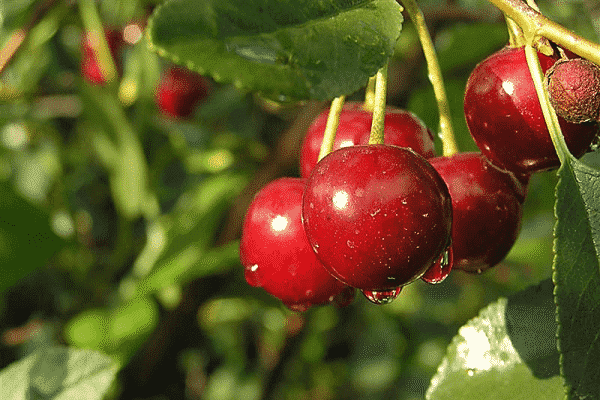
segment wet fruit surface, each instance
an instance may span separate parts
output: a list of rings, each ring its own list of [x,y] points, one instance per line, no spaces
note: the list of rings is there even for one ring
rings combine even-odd
[[[418,117],[407,111],[389,106],[386,108],[385,125],[385,143],[402,147],[408,147],[426,158],[435,157],[433,135]],[[356,102],[347,102],[344,106],[341,114],[334,144],[334,150],[344,147],[355,145],[364,145],[368,144],[372,121],[372,114],[362,108],[362,103]],[[302,177],[308,177],[316,164],[322,142],[327,120],[329,108],[320,114],[311,125],[303,142],[300,155],[300,173]]]
[[[526,61],[523,48],[512,48],[506,47],[492,55],[476,66],[468,80],[465,93],[464,104],[465,115],[470,132],[481,151],[497,166],[523,175],[558,167],[560,163],[551,141]],[[593,124],[571,124],[560,118],[560,125],[570,150],[577,157],[583,155],[588,149],[597,132],[597,126]],[[557,58],[538,53],[541,65],[544,72],[554,64]]]
[[[326,156],[315,168],[308,181],[303,201],[303,217],[305,229],[311,245],[327,269],[338,278],[349,285],[363,290],[379,292],[397,288],[418,278],[438,259],[449,243],[452,213],[449,193],[441,177],[425,159],[408,149],[386,145],[368,145],[342,148]]]
[[[522,204],[526,189],[513,175],[494,167],[481,153],[463,153],[448,157],[439,157],[431,159],[431,163],[447,184],[452,199],[453,211],[452,241],[453,259],[453,268],[474,272],[481,272],[498,263],[505,257],[516,240],[519,232],[522,213]]]
[[[301,220],[301,202],[306,180],[295,178],[281,178],[265,186],[255,197],[245,217],[240,245],[240,259],[245,268],[245,278],[250,285],[260,287],[279,299],[290,308],[297,311],[304,311],[313,305],[333,302],[341,306],[349,304],[353,298],[353,289],[347,287],[328,273],[319,261],[309,245]]]

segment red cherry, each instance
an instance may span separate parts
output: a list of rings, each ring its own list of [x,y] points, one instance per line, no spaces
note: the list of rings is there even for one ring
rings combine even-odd
[[[83,36],[81,45],[82,49],[81,72],[84,78],[89,82],[96,85],[102,85],[106,84],[106,79],[99,66],[94,48],[98,45],[94,42],[98,39],[89,32]],[[110,52],[118,68],[120,65],[120,51],[124,45],[124,41],[120,31],[112,29],[105,29],[105,33]]]
[[[210,91],[210,86],[208,81],[200,75],[183,67],[178,67],[174,66],[167,69],[156,91],[156,97],[157,105],[164,114],[176,118],[181,118],[189,117],[200,102],[206,98]]]
[[[368,297],[381,298],[372,292],[390,291],[417,279],[438,259],[448,246],[450,238],[452,217],[451,200],[445,184],[433,167],[423,157],[408,149],[389,145],[348,146],[333,152],[321,160],[314,169],[308,181],[303,200],[303,222],[310,243],[325,267],[336,277],[350,286],[363,290]]]
[[[448,157],[438,157],[429,160],[447,184],[452,200],[453,213],[452,232],[453,268],[473,272],[481,272],[495,265],[505,257],[517,239],[521,222],[522,208],[526,187],[510,173],[496,168],[481,153],[463,153]]]
[[[308,242],[301,220],[301,209],[302,195],[305,188],[305,180],[297,178],[281,178],[270,183],[257,194],[250,206],[245,217],[240,245],[240,259],[245,268],[245,276],[248,283],[253,286],[261,287],[272,295],[278,298],[288,307],[297,311],[304,311],[314,305],[333,302],[342,307],[352,302],[354,290],[332,277],[317,259]]]
[[[507,47],[493,54],[475,67],[468,80],[465,93],[464,106],[466,120],[471,134],[481,151],[497,166],[524,175],[539,171],[556,168],[561,165],[551,141],[526,61],[524,49]],[[576,157],[583,155],[589,148],[597,132],[597,126],[593,124],[571,124],[559,117],[560,125],[570,150]],[[544,72],[556,62],[557,57],[550,57],[537,52]]]
[[[386,144],[409,148],[426,158],[435,157],[435,152],[433,135],[419,118],[410,112],[389,106],[386,108],[385,125],[385,140]],[[360,102],[346,102],[341,113],[333,149],[335,150],[344,147],[355,145],[364,145],[368,144],[372,121],[372,113],[364,110]],[[300,159],[300,175],[307,178],[317,162],[329,112],[328,108],[320,114],[312,123],[302,144]]]

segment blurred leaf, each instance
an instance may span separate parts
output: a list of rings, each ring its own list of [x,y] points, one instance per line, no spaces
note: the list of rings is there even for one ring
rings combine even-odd
[[[558,376],[546,379],[537,379],[513,346],[506,327],[507,299],[503,298],[486,308],[476,317],[460,328],[458,335],[454,337],[445,357],[432,380],[426,396],[428,400],[460,399],[471,398],[481,400],[519,400],[537,400],[564,399],[563,380]],[[515,315],[510,311],[511,319]]]
[[[11,186],[5,182],[0,182],[0,293],[37,268],[42,267],[57,250],[61,248],[64,243],[50,228],[49,216],[44,212],[30,204],[16,194]]]
[[[157,266],[157,269],[139,283],[137,287],[137,295],[145,295],[170,286],[174,284],[182,285],[194,279],[216,273],[222,272],[239,263],[239,243],[235,241],[226,245],[206,251],[202,251],[195,246],[191,245],[181,252],[170,259],[165,260]]]
[[[559,358],[556,336],[557,327],[556,318],[556,307],[554,303],[552,280],[548,279],[535,286],[531,287],[514,295],[509,297],[506,309],[506,325],[508,334],[514,347],[523,361],[527,364],[534,376],[541,379],[560,375]]]
[[[106,154],[99,154],[100,158],[111,173],[110,183],[114,202],[123,215],[129,219],[134,219],[140,215],[147,199],[148,169],[142,147],[138,137],[116,97],[94,87],[84,86],[88,110],[94,114],[96,119],[107,132],[113,141],[113,147],[101,133],[95,133],[94,141],[97,151],[106,151]]]
[[[292,99],[328,99],[356,91],[368,81],[392,54],[401,29],[402,18],[400,6],[394,0],[355,0],[295,1],[265,0],[261,1],[231,0],[225,2],[217,0],[186,0],[182,1],[169,1],[157,8],[148,24],[148,32],[151,44],[158,53],[203,74],[211,75],[216,81],[233,82],[236,87],[261,92],[265,95],[281,100]]]
[[[557,223],[555,227],[555,245],[554,280],[556,287],[555,293],[558,313],[558,340],[561,357],[561,369],[572,398],[577,398],[589,396],[593,397],[600,393],[600,343],[597,339],[600,335],[600,314],[597,309],[600,302],[600,171],[592,168],[578,161],[568,153],[558,173],[559,181],[556,191],[556,208]]]
[[[477,63],[481,61],[489,55],[503,46],[508,42],[508,34],[505,24],[499,24],[474,23],[476,24],[456,24],[438,34],[436,41],[436,45],[440,66],[443,72],[447,72],[457,68],[466,67],[472,68]]]
[[[142,297],[130,301],[111,311],[99,308],[84,311],[69,321],[65,328],[65,338],[72,345],[84,348],[91,348],[102,351],[112,356],[119,365],[125,365],[129,359],[155,328],[158,322],[158,309],[156,304],[152,299]]]
[[[117,371],[116,364],[107,356],[92,350],[82,350],[59,347],[55,347],[41,350],[19,361],[12,364],[0,372],[0,397],[4,400],[39,399],[72,400],[91,400],[102,399],[107,390],[114,379]]]

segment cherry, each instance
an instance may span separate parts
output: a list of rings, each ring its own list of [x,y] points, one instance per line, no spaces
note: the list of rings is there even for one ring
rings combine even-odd
[[[379,303],[386,301],[378,293],[389,292],[391,296],[398,294],[397,288],[418,278],[437,260],[441,257],[449,244],[451,231],[452,209],[450,195],[443,180],[431,165],[421,156],[409,149],[390,145],[358,145],[339,149],[326,156],[317,164],[308,180],[303,200],[303,222],[309,241],[317,255],[329,272],[348,285],[362,290],[369,299],[373,298]]]
[[[298,178],[281,178],[268,184],[255,196],[245,216],[240,246],[240,259],[245,268],[245,278],[250,285],[260,287],[279,299],[288,307],[297,311],[304,311],[314,305],[333,302],[342,307],[352,302],[354,291],[330,275],[318,260],[307,239],[301,220],[302,197],[305,187],[305,180]]]
[[[419,118],[410,112],[389,106],[386,108],[385,125],[385,140],[387,144],[410,148],[425,158],[435,157],[433,135]],[[360,102],[346,102],[341,113],[333,149],[335,150],[344,147],[355,145],[364,145],[368,144],[372,121],[372,113],[364,110]],[[312,123],[302,144],[300,159],[300,175],[307,178],[317,162],[329,112],[328,108],[320,114]]]
[[[452,200],[453,213],[452,236],[453,268],[473,272],[481,272],[495,265],[505,257],[517,239],[520,227],[522,212],[522,205],[525,195],[526,187],[510,173],[496,168],[480,153],[462,153],[449,157],[438,157],[429,160],[447,184]]]
[[[95,85],[102,85],[106,84],[106,79],[99,66],[94,48],[96,47],[95,41],[95,37],[88,32],[83,36],[81,45],[82,49],[82,57],[80,66],[83,77],[89,82]],[[106,39],[112,56],[118,67],[120,63],[120,51],[124,45],[124,41],[120,31],[109,28],[108,27],[105,31]]]
[[[569,122],[578,123],[598,120],[600,111],[600,67],[594,63],[584,59],[577,58],[575,59],[562,59],[555,63],[546,73],[546,83],[550,97],[550,100],[557,114]]]
[[[560,163],[550,138],[526,61],[524,48],[514,48],[507,47],[493,54],[475,67],[468,80],[465,92],[464,107],[467,124],[472,136],[480,149],[495,165],[522,175],[558,167]],[[561,128],[570,151],[577,157],[583,155],[589,148],[597,132],[597,126],[593,124],[571,124],[559,117]],[[547,71],[556,61],[558,57],[550,57],[538,52],[542,70]]]
[[[208,81],[200,75],[183,67],[173,66],[166,70],[156,91],[156,101],[159,108],[164,114],[176,118],[182,118],[189,117],[200,102],[205,99],[210,91],[210,86]]]

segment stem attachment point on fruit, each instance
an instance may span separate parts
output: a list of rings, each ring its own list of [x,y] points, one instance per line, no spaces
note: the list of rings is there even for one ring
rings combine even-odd
[[[339,124],[340,115],[345,101],[345,96],[343,95],[336,98],[332,101],[327,121],[322,143],[318,157],[318,161],[319,161],[328,154],[332,151],[335,139],[335,135]]]

